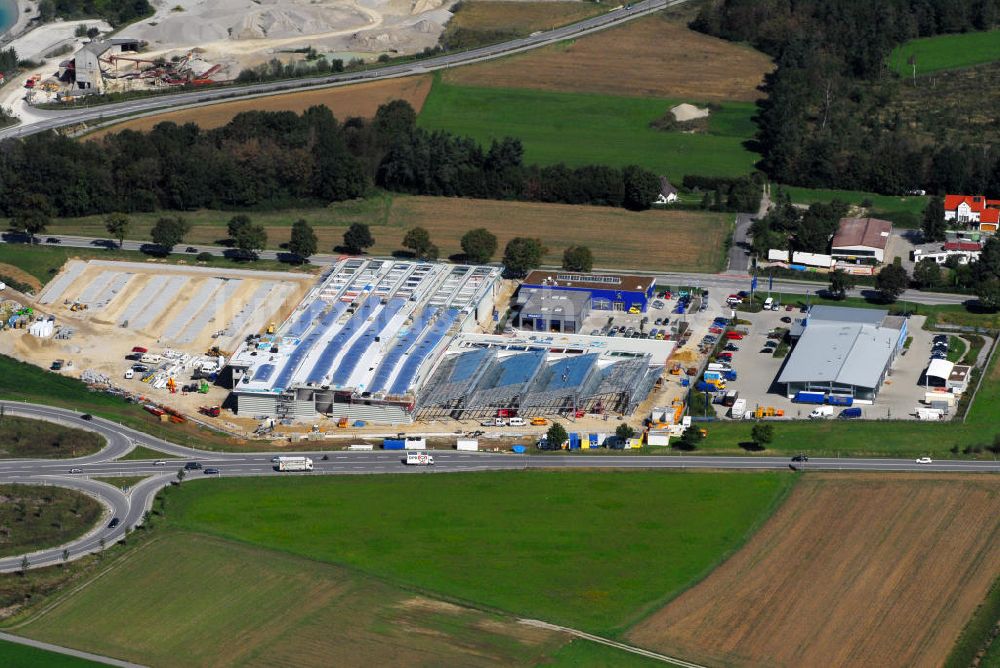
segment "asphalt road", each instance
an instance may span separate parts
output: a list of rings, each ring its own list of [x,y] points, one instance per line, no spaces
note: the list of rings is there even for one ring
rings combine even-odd
[[[0,460],[0,483],[50,484],[74,488],[92,495],[107,507],[107,516],[98,527],[69,544],[28,554],[29,568],[62,563],[64,548],[72,560],[104,546],[111,546],[139,523],[159,490],[177,480],[177,472],[188,460],[221,470],[218,476],[190,470],[183,484],[233,477],[380,474],[430,474],[500,470],[612,468],[652,470],[662,469],[789,470],[790,458],[767,456],[649,456],[602,454],[513,455],[478,452],[434,451],[435,465],[429,468],[403,465],[404,454],[397,451],[352,452],[340,451],[302,453],[314,459],[314,472],[278,473],[270,460],[277,453],[215,453],[183,447],[99,418],[84,422],[76,411],[31,404],[4,403],[5,412],[68,424],[100,433],[109,439],[109,446],[96,455],[70,460]],[[816,458],[798,466],[812,470],[907,472],[1000,473],[1000,462],[949,460],[919,465],[912,460],[876,459]],[[116,461],[138,444],[176,455],[177,459]],[[150,476],[125,492],[93,478],[116,476]],[[23,555],[0,559],[0,572],[19,570]],[[118,517],[121,523],[113,530],[106,525],[110,517]]]
[[[0,139],[24,136],[47,130],[85,123],[99,123],[107,119],[191,106],[207,103],[306,89],[315,89],[340,86],[361,82],[403,77],[492,59],[544,46],[604,29],[686,1],[682,0],[644,0],[574,24],[502,43],[366,71],[337,74],[326,77],[273,82],[247,86],[235,86],[158,96],[86,108],[59,110],[32,109],[41,119],[0,130]]]
[[[723,274],[665,273],[632,270],[618,267],[616,271],[655,275],[658,282],[664,285],[695,285],[703,288],[724,291],[728,294],[742,290],[749,290],[751,280],[744,267],[743,272],[732,271],[732,250],[729,271]],[[41,235],[36,238],[38,245],[95,249],[118,248],[118,243],[107,238],[88,237],[72,235]],[[960,305],[976,298],[967,295],[906,290],[896,302],[910,302],[929,305]],[[774,279],[774,293],[814,293],[827,287],[826,282],[786,279]],[[174,249],[176,253],[192,257],[199,253],[205,252],[221,257],[233,253],[232,249],[216,245],[182,244]],[[309,258],[311,263],[319,265],[333,264],[343,258],[343,254],[316,254]],[[259,259],[289,261],[293,256],[282,250],[264,250],[258,254]],[[121,249],[140,252],[153,246],[149,241],[125,240]],[[0,243],[26,243],[26,238],[22,234],[7,232],[0,234]],[[862,297],[874,294],[873,288],[862,287],[848,291],[848,296]],[[767,277],[760,277],[758,281],[758,291],[766,291],[768,287]],[[751,218],[746,215],[746,226]]]

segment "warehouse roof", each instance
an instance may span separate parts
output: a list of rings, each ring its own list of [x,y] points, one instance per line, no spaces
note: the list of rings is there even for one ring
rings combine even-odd
[[[877,325],[881,325],[888,314],[888,310],[820,305],[815,305],[810,308],[808,315],[809,324],[820,321]]]
[[[628,275],[622,274],[583,274],[552,270],[534,270],[527,275],[524,281],[524,285],[531,286],[596,289],[636,291],[645,292],[655,283],[655,278],[651,276]]]
[[[834,236],[831,244],[833,248],[852,247],[868,247],[885,249],[891,233],[892,225],[891,221],[873,218],[841,218],[838,231]]]
[[[581,292],[568,292],[554,293],[541,289],[528,289],[525,295],[526,299],[521,308],[521,314],[542,314],[578,316],[587,308],[590,298],[588,294]]]
[[[901,330],[873,325],[850,322],[831,322],[815,321],[808,324],[777,381],[781,383],[806,382],[831,382],[862,387],[873,388],[877,386],[899,340]]]

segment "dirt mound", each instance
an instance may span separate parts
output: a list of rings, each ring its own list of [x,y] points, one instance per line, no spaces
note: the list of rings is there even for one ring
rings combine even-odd
[[[18,267],[7,263],[0,263],[0,277],[8,277],[20,283],[30,286],[36,294],[40,291],[42,284],[37,278]]]

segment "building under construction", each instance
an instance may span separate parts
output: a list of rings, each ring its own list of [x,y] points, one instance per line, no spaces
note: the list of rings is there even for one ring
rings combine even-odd
[[[339,262],[325,274],[288,320],[272,333],[249,338],[230,360],[236,412],[241,415],[296,420],[313,420],[321,416],[388,423],[410,423],[415,403],[426,377],[456,333],[492,326],[501,269],[495,267],[352,258]]]
[[[592,414],[631,414],[653,388],[674,345],[667,341],[643,340],[567,335],[545,336],[526,335],[502,336],[466,334],[458,336],[424,387],[417,404],[418,417],[426,419],[469,419],[495,416],[504,412],[524,416]]]

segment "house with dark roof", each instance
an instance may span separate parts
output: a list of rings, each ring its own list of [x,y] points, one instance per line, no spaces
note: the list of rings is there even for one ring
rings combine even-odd
[[[660,176],[660,192],[654,204],[667,204],[679,202],[678,189],[673,186],[665,176]]]
[[[949,195],[944,198],[944,217],[946,221],[953,221],[970,226],[982,232],[995,233],[1000,227],[1000,200],[991,200],[982,195]]]
[[[891,236],[892,222],[875,218],[842,218],[839,223],[839,227],[831,242],[831,256],[839,263],[848,263],[863,264],[873,260],[879,264],[884,263],[886,249]]]

